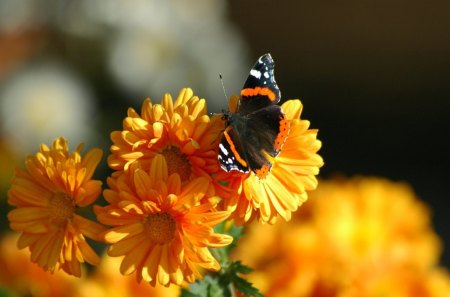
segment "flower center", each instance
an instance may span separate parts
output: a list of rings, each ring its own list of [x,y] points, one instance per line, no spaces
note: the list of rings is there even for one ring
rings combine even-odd
[[[66,223],[72,219],[76,208],[76,206],[73,199],[65,193],[59,192],[61,193],[55,193],[51,198],[49,204],[49,213],[50,219],[52,223],[59,227],[63,227]]]
[[[167,163],[168,171],[169,176],[174,173],[178,173],[182,181],[188,180],[191,174],[191,165],[186,155],[182,154],[178,148],[173,146],[164,149],[161,153],[165,158]]]
[[[150,215],[145,218],[143,223],[145,232],[152,242],[159,244],[167,244],[175,237],[176,227],[177,226],[176,222],[170,214],[165,212],[161,212],[163,213],[158,213]]]

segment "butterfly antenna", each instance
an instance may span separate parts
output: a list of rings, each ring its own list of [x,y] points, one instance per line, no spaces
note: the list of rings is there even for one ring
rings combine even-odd
[[[219,73],[219,77],[223,90],[224,95],[226,100],[228,100],[228,98],[225,88],[222,75],[223,74]]]

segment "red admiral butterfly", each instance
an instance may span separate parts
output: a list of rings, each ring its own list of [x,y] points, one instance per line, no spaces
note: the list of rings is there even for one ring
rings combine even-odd
[[[278,155],[287,137],[289,129],[289,124],[280,106],[276,104],[280,101],[281,94],[274,77],[274,62],[270,54],[264,54],[253,66],[241,92],[236,112],[225,112],[223,118],[227,123],[219,147],[218,159],[223,170],[228,171],[236,170],[247,173],[250,169],[260,178],[265,177],[272,167],[271,158]]]

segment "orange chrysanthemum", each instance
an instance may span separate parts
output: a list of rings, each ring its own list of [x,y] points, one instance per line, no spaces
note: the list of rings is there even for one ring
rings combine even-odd
[[[69,154],[67,141],[62,137],[55,140],[50,148],[41,144],[40,151],[35,155],[27,157],[25,164],[27,170],[17,169],[12,185],[8,193],[8,202],[17,207],[9,212],[8,217],[12,229],[22,233],[18,241],[18,248],[30,247],[31,255],[31,260],[46,270],[53,272],[54,270],[59,268],[70,274],[77,276],[81,275],[81,263],[85,261],[94,265],[99,264],[99,257],[87,243],[84,236],[98,241],[98,234],[104,231],[104,227],[81,216],[76,213],[77,208],[88,206],[96,200],[101,192],[101,181],[91,179],[95,169],[101,159],[102,153],[100,149],[92,149],[85,156],[81,156],[82,145],[78,146],[75,151]]]
[[[116,172],[108,180],[109,189],[104,191],[104,197],[111,205],[94,208],[100,222],[114,227],[105,233],[105,241],[111,244],[108,254],[112,256],[124,256],[120,269],[122,274],[126,275],[136,272],[137,281],[145,280],[153,285],[157,282],[163,285],[175,284],[180,285],[185,281],[192,282],[201,276],[200,267],[212,270],[218,270],[220,266],[207,247],[222,247],[232,242],[231,236],[214,233],[213,227],[224,220],[230,215],[228,211],[214,211],[219,199],[205,196],[209,185],[208,179],[204,177],[198,177],[183,183],[179,173],[170,173],[170,169],[162,153],[153,157],[149,171],[139,168],[138,164],[130,165],[127,171]]]
[[[253,224],[248,227],[244,236],[238,243],[235,252],[235,257],[255,269],[249,276],[250,281],[267,297],[297,296],[427,296],[447,296],[450,289],[450,276],[447,270],[437,265],[441,248],[441,242],[431,226],[429,210],[415,195],[409,186],[377,178],[355,178],[346,180],[321,181],[320,187],[311,194],[311,199],[296,213],[291,222],[272,225]]]
[[[298,100],[290,100],[281,105],[288,121],[289,133],[279,155],[271,159],[272,167],[270,171],[262,177],[258,176],[252,171],[247,174],[236,172],[218,174],[217,179],[226,182],[229,187],[236,190],[236,194],[230,199],[224,199],[223,208],[234,210],[233,217],[239,225],[257,218],[262,222],[274,223],[279,216],[287,221],[291,219],[291,215],[307,198],[307,191],[314,190],[317,186],[317,180],[315,176],[319,173],[319,169],[323,164],[323,160],[317,153],[321,146],[321,142],[317,138],[317,130],[309,130],[309,121],[300,119],[303,104]],[[232,97],[231,102],[236,101],[236,97]],[[230,103],[231,108],[236,104]]]
[[[165,94],[160,104],[152,104],[151,99],[146,99],[143,103],[140,116],[132,107],[128,111],[128,115],[123,122],[123,131],[115,131],[111,133],[112,144],[111,149],[111,154],[108,158],[108,165],[115,170],[128,170],[131,164],[136,163],[144,170],[148,170],[152,159],[157,154],[161,154],[166,158],[169,174],[177,172],[183,182],[191,180],[197,177],[206,177],[211,185],[208,191],[210,195],[215,195],[214,186],[221,187],[217,184],[213,185],[213,180],[211,176],[219,170],[216,151],[217,145],[223,125],[219,117],[208,117],[205,100],[193,95],[193,90],[186,88],[181,90],[174,103],[170,94]]]

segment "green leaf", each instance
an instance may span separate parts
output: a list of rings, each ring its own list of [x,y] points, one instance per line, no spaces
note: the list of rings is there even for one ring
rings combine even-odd
[[[241,261],[234,261],[236,262],[232,262],[230,266],[232,270],[237,272],[239,273],[248,274],[252,272],[253,270],[249,267],[245,265],[242,264]]]
[[[219,282],[219,278],[213,278],[212,276],[206,275],[202,280],[198,280],[194,283],[190,285],[190,291],[183,289],[180,297],[221,297],[228,296],[224,290]]]
[[[229,280],[228,281],[234,285],[238,291],[242,292],[245,296],[262,297],[263,296],[258,289],[254,287],[252,283],[245,279],[240,276],[240,274],[248,274],[253,270],[247,266],[243,265],[240,261],[235,261],[237,262],[233,262],[229,265],[228,272],[228,276]]]

